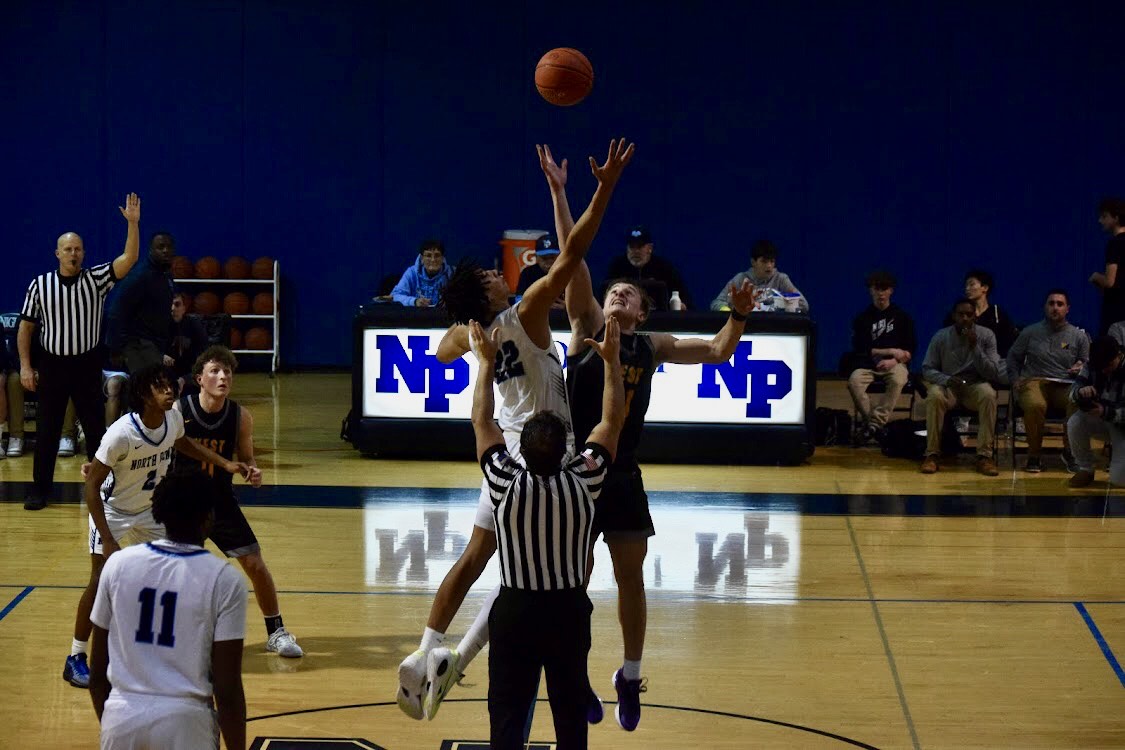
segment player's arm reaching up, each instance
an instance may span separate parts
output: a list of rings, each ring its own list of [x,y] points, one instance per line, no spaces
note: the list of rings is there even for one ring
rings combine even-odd
[[[599,227],[619,178],[633,156],[635,146],[623,138],[610,141],[608,155],[604,164],[598,165],[594,157],[589,157],[591,170],[598,182],[598,186],[587,208],[573,226],[560,227],[560,255],[546,276],[532,284],[519,303],[518,312],[522,325],[533,342],[545,349],[550,345],[549,312],[554,301],[563,293],[575,272],[579,269]],[[565,189],[566,169],[555,165],[548,146],[537,146],[541,166],[552,188],[552,195],[557,218],[561,210],[569,216],[569,207],[555,197],[555,182]]]
[[[596,351],[604,361],[604,375],[602,419],[593,429],[586,442],[600,444],[609,454],[611,462],[616,456],[619,437],[625,420],[626,412],[624,390],[624,381],[620,359],[620,327],[615,317],[607,320],[604,341],[600,342],[588,338],[585,343]]]
[[[737,289],[732,283],[729,289],[731,314],[723,328],[710,340],[699,338],[677,338],[669,334],[652,334],[652,338],[657,364],[668,362],[682,364],[717,364],[725,362],[732,356],[744,331],[746,318],[754,306],[754,287],[745,279]]]

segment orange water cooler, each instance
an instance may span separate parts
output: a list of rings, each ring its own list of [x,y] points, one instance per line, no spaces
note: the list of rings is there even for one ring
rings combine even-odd
[[[535,248],[536,240],[548,232],[541,230],[505,230],[501,240],[502,272],[512,294],[516,293],[520,275],[523,269],[535,263]]]

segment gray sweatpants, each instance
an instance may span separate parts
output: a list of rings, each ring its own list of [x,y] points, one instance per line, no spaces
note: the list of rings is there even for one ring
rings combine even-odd
[[[1095,436],[1107,438],[1112,442],[1112,457],[1109,471],[1111,484],[1125,486],[1125,432],[1119,427],[1079,410],[1068,419],[1067,426],[1070,446],[1080,471],[1094,471],[1094,455],[1091,449],[1091,438]]]

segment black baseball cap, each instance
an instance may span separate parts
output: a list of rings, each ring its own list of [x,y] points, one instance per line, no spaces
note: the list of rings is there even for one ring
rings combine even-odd
[[[646,227],[642,226],[636,226],[628,230],[626,237],[627,245],[634,246],[639,246],[652,243],[652,236]]]
[[[553,235],[549,234],[545,234],[536,239],[536,254],[544,256],[549,255],[556,255],[560,253],[560,249],[557,241]]]

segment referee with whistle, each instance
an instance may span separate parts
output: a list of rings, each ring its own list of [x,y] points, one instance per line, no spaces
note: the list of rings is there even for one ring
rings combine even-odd
[[[585,340],[605,361],[602,421],[593,429],[577,457],[566,457],[567,430],[563,418],[549,411],[538,412],[527,421],[521,435],[522,463],[507,452],[503,435],[493,418],[495,362],[499,341],[496,331],[491,339],[475,321],[470,323],[470,342],[479,364],[472,415],[478,458],[486,477],[493,506],[502,585],[490,615],[489,693],[490,737],[492,750],[522,750],[525,745],[523,730],[536,693],[540,670],[545,672],[558,750],[584,750],[587,746],[587,713],[588,699],[587,660],[590,647],[592,606],[584,588],[595,506],[608,468],[612,464],[625,414],[624,391],[619,352],[621,331],[615,318],[609,318],[603,342]]]

